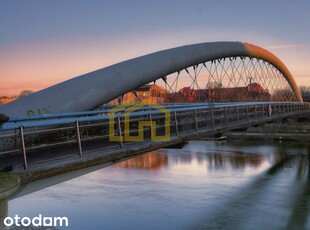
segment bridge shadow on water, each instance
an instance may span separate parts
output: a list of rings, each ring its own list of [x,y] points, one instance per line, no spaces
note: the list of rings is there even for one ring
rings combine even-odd
[[[258,176],[250,183],[238,190],[238,192],[232,195],[230,200],[221,204],[216,209],[211,211],[206,214],[202,224],[194,229],[289,229],[310,229],[310,149],[308,145],[306,152],[294,154],[286,153],[279,148],[275,162],[269,169],[262,174]]]

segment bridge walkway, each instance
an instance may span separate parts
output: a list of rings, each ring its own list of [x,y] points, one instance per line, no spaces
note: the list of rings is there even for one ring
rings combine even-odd
[[[114,130],[112,135],[121,137],[119,142],[109,141],[109,131],[111,120],[107,115],[82,118],[71,118],[65,122],[59,120],[57,126],[52,122],[45,122],[46,126],[39,121],[22,126],[17,121],[15,129],[1,130],[0,139],[2,143],[9,143],[0,153],[0,168],[8,168],[12,167],[12,171],[21,175],[23,184],[28,182],[103,163],[112,164],[125,158],[167,146],[177,144],[193,138],[225,132],[231,130],[244,128],[302,114],[309,114],[309,103],[234,103],[213,106],[209,105],[190,106],[180,108],[176,107],[169,109],[169,124],[166,123],[167,114],[157,110],[148,110],[133,112],[130,116],[130,130],[125,132],[125,124],[124,113],[115,114],[112,122]],[[154,121],[156,125],[152,128],[158,136],[164,135],[168,125],[170,141],[152,141],[151,126],[138,127],[140,121]],[[133,137],[142,132],[145,136],[142,142],[124,140],[126,132]]]

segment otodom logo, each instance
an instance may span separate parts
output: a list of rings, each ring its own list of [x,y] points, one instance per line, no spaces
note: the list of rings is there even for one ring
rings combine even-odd
[[[151,141],[170,141],[170,111],[164,107],[160,105],[156,104],[144,104],[140,103],[142,104],[137,104],[130,107],[127,105],[122,105],[114,107],[110,112],[109,117],[109,141],[133,141],[140,142],[144,140],[144,128],[149,125],[151,132]],[[138,121],[138,135],[130,135],[130,115],[135,111],[146,106],[151,107],[159,111],[163,114],[164,122],[164,135],[157,135],[156,132],[157,128],[156,121],[151,120],[143,121]],[[115,113],[124,110],[124,117],[123,124],[124,122],[123,135],[120,132],[119,135],[115,135]],[[120,125],[120,121],[119,121],[118,128]]]

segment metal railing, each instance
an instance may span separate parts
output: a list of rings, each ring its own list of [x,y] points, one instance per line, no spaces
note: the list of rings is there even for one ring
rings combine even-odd
[[[130,114],[130,129],[125,131],[124,117],[124,113],[121,112],[114,115],[114,133],[109,132],[110,118],[108,112],[104,113],[97,112],[95,116],[91,116],[65,117],[62,119],[50,116],[50,119],[37,117],[37,119],[30,121],[26,119],[20,120],[14,120],[14,125],[9,126],[4,129],[0,129],[0,155],[16,153],[22,153],[24,168],[27,169],[29,164],[28,159],[28,153],[39,150],[67,146],[73,147],[74,151],[79,157],[83,157],[84,153],[89,151],[110,148],[123,148],[134,143],[134,141],[126,141],[124,138],[125,134],[134,136],[142,132],[144,136],[144,141],[151,141],[152,137],[151,129],[154,129],[157,135],[163,135],[167,126],[169,125],[170,131],[170,138],[174,137],[185,138],[200,133],[206,133],[213,130],[226,130],[237,128],[242,125],[249,125],[260,122],[264,122],[286,116],[293,115],[301,111],[310,111],[310,106],[306,103],[228,103],[224,104],[194,104],[191,106],[174,106],[169,108],[169,124],[165,124],[167,115],[161,111],[149,108],[141,109]],[[156,127],[143,126],[140,130],[139,121],[155,121]],[[109,141],[109,135],[121,136],[120,142],[113,142]]]

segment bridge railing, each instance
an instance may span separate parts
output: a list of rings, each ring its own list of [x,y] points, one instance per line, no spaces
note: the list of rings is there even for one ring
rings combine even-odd
[[[229,105],[225,104],[220,105],[216,104],[212,104],[170,108],[169,123],[167,124],[166,114],[161,111],[150,109],[140,110],[130,115],[129,129],[125,129],[125,120],[124,113],[115,114],[113,122],[113,132],[111,132],[110,117],[106,114],[99,116],[72,118],[69,120],[51,120],[43,122],[39,120],[24,124],[9,130],[0,131],[0,155],[6,156],[12,154],[22,154],[22,163],[27,170],[28,164],[35,163],[31,160],[40,154],[40,160],[48,160],[55,157],[62,157],[59,152],[66,152],[66,155],[77,155],[82,158],[84,153],[92,151],[97,151],[110,148],[123,148],[137,142],[126,140],[126,136],[136,137],[143,134],[143,141],[152,141],[152,129],[157,136],[165,135],[166,129],[168,125],[170,130],[169,138],[185,138],[203,133],[207,134],[216,131],[221,132],[227,130],[268,121],[310,110],[309,104],[305,103],[238,103]],[[140,122],[155,121],[155,126],[139,126]],[[110,141],[111,135],[115,137],[119,136],[118,142]]]

